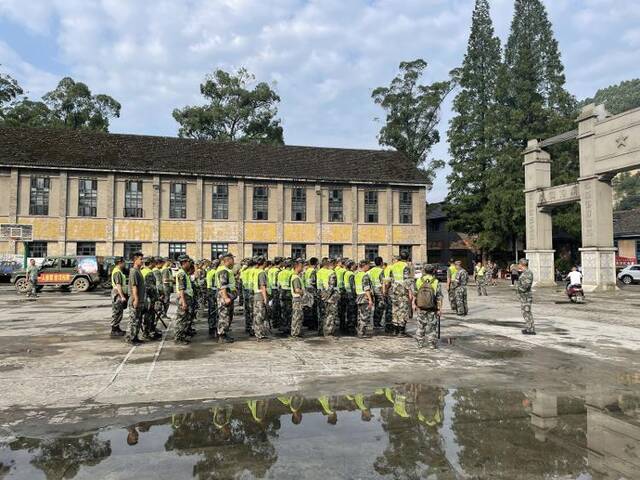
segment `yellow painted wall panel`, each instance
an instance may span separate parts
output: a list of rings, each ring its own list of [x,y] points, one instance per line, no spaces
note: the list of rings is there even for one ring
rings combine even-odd
[[[269,243],[276,242],[277,236],[276,223],[245,223],[245,242],[262,243]]]
[[[313,243],[316,239],[316,224],[294,223],[284,225],[284,242],[305,243]]]
[[[29,224],[33,225],[33,240],[55,240],[57,241],[60,236],[61,220],[57,218],[37,217],[19,217],[17,223]]]
[[[114,222],[114,241],[121,241],[125,242],[138,241],[146,241],[151,242],[153,234],[153,226],[154,222],[149,220],[117,219]]]
[[[169,242],[176,241],[196,241],[196,224],[192,221],[160,221],[160,241],[165,241]]]
[[[208,242],[232,242],[237,241],[238,235],[238,226],[237,222],[205,222],[203,225],[203,241]]]
[[[96,255],[99,256],[110,256],[111,254],[111,248],[109,243],[105,242],[97,242],[96,245]]]
[[[352,243],[352,225],[336,224],[337,225],[324,224],[322,227],[322,243]]]
[[[95,219],[85,218],[81,219],[73,218],[67,219],[67,239],[70,241],[95,241],[106,240],[107,236],[107,231],[109,227],[109,222],[105,219]]]
[[[386,225],[360,225],[358,228],[358,239],[360,243],[365,244],[386,244]]]
[[[636,240],[618,240],[618,255],[622,257],[636,257]]]
[[[408,226],[393,226],[393,244],[409,244],[418,245],[424,243],[425,233],[420,226],[412,226],[406,225]]]

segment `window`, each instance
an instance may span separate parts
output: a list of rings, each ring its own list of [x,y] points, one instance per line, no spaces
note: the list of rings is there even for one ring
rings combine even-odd
[[[412,192],[400,192],[399,210],[400,222],[402,224],[409,224],[413,223],[412,214]]]
[[[302,244],[292,244],[291,247],[291,258],[294,259],[300,258],[301,259],[305,259],[306,257],[306,245]]]
[[[142,251],[142,242],[125,242],[124,245],[123,256],[125,260],[132,260],[133,254]]]
[[[228,219],[228,204],[229,198],[228,185],[213,185],[212,204],[212,219]]]
[[[432,232],[436,232],[441,231],[443,226],[444,222],[439,220],[430,220],[427,222],[428,230]]]
[[[339,189],[334,189],[329,191],[329,222],[343,222],[343,191]]]
[[[378,191],[366,191],[364,195],[364,203],[365,223],[378,223]]]
[[[97,180],[93,179],[79,179],[78,206],[78,216],[89,217],[95,217],[97,214]]]
[[[268,187],[254,187],[253,192],[253,220],[268,220]]]
[[[401,254],[405,252],[407,253],[409,259],[413,258],[412,257],[412,245],[400,245],[399,248],[400,255]]]
[[[125,185],[125,205],[123,215],[125,217],[143,217],[143,182],[138,180],[134,181],[127,181]]]
[[[172,260],[177,260],[180,255],[182,255],[186,254],[186,243],[169,243],[168,250],[169,248],[169,258],[174,259]]]
[[[228,244],[226,243],[212,243],[211,246],[211,259],[216,259],[225,254],[228,253]]]
[[[35,241],[37,242],[30,242],[28,245],[28,256],[37,258],[46,257],[47,255],[47,242]]]
[[[365,258],[370,261],[374,261],[376,257],[380,256],[379,255],[379,247],[376,245],[366,245],[365,248]]]
[[[343,256],[343,254],[344,246],[340,244],[330,244],[329,247],[329,258],[335,259],[344,257]]]
[[[63,269],[68,269],[75,268],[77,265],[77,259],[68,257],[66,258],[61,258],[60,261],[60,268]]]
[[[294,188],[292,191],[292,204],[291,221],[306,221],[306,188]]]
[[[76,255],[81,256],[92,256],[96,255],[96,242],[78,242],[76,248]]]
[[[252,249],[252,256],[262,256],[266,258],[268,257],[268,244],[253,244]]]
[[[29,215],[48,215],[49,211],[49,199],[50,179],[47,177],[40,177],[32,176],[30,179],[30,198]]]
[[[170,188],[170,202],[169,206],[170,210],[169,214],[170,218],[186,218],[186,193],[187,187],[186,183],[171,183]]]

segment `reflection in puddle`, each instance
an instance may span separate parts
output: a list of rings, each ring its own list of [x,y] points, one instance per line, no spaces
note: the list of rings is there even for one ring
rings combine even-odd
[[[583,398],[558,396],[539,390],[525,392],[466,388],[451,389],[415,384],[337,396],[304,397],[298,394],[230,403],[222,403],[120,427],[109,427],[62,437],[31,438],[18,436],[0,442],[0,478],[194,478],[201,479],[234,478],[506,478],[635,478],[640,464],[640,397],[633,395],[600,395]]]

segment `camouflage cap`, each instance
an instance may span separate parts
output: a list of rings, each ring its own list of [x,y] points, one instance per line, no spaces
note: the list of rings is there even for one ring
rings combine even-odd
[[[190,257],[188,255],[184,254],[181,254],[177,259],[178,262],[181,263],[192,261]]]

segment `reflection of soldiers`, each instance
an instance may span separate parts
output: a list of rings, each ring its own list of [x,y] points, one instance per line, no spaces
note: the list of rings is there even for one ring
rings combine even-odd
[[[351,395],[346,396],[347,399],[353,401],[355,405],[361,412],[361,417],[362,421],[369,422],[373,416],[369,408],[366,404],[366,399],[362,393],[359,393],[354,396],[349,396]]]
[[[264,421],[267,416],[269,407],[269,400],[249,400],[246,402],[254,421],[259,424],[263,424]]]
[[[304,397],[295,395],[294,396],[286,397],[282,396],[277,398],[281,403],[289,408],[292,414],[292,423],[296,425],[300,424],[302,420],[302,414],[301,410],[304,403]]]
[[[135,426],[131,426],[127,428],[128,433],[127,436],[126,441],[129,446],[132,446],[137,444],[139,440],[139,434]]]
[[[332,425],[336,425],[338,420],[336,409],[338,401],[337,397],[320,396],[318,399],[323,411],[323,414],[327,416],[327,423]]]

